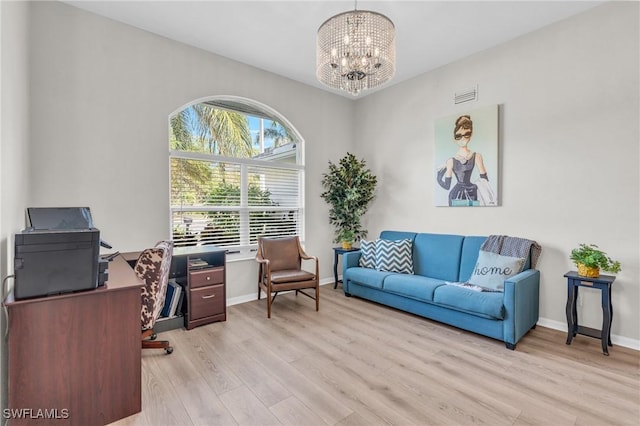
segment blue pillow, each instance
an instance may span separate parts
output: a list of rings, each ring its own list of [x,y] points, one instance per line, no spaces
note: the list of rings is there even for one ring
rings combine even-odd
[[[376,266],[376,240],[372,241],[368,241],[363,239],[360,243],[360,247],[361,255],[359,262],[359,266],[365,268],[369,268],[374,269]]]
[[[468,282],[473,285],[498,291],[504,291],[504,281],[520,272],[526,259],[500,255],[496,253],[480,250],[478,259],[474,268],[473,273]]]
[[[378,239],[376,246],[376,270],[409,274],[413,274],[412,243],[411,239],[397,240],[392,240]]]

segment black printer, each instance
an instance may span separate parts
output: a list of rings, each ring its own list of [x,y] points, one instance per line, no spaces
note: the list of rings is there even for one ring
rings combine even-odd
[[[108,261],[100,258],[100,231],[93,227],[89,208],[27,208],[29,227],[15,235],[15,252],[14,266],[15,276],[14,295],[16,300],[94,289],[106,282]]]

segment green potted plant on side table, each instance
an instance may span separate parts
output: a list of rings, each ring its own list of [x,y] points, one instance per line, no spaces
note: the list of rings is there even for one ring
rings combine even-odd
[[[593,244],[580,244],[579,247],[575,248],[571,251],[570,259],[575,263],[578,269],[578,275],[593,278],[598,278],[600,269],[613,273],[617,273],[621,271],[621,265],[619,261],[614,261],[604,252],[599,249],[597,245]]]
[[[330,205],[329,222],[335,227],[334,242],[341,243],[343,248],[349,249],[354,241],[367,235],[367,230],[362,227],[361,220],[374,197],[374,193],[378,178],[367,168],[364,160],[359,160],[350,152],[336,164],[329,161],[329,171],[323,174],[322,185],[325,190],[320,196]]]
[[[349,229],[344,229],[346,230],[339,231],[337,236],[336,237],[335,242],[340,242],[343,249],[350,250],[352,247],[354,240],[354,235],[355,235],[353,231]]]

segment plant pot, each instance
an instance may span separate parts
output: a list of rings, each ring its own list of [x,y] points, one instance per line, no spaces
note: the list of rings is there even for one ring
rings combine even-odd
[[[342,241],[341,244],[342,248],[346,250],[350,250],[352,247],[352,243],[348,241]]]
[[[580,276],[592,278],[598,278],[599,276],[599,268],[595,267],[588,267],[583,264],[579,263],[577,265],[578,271],[578,275]]]

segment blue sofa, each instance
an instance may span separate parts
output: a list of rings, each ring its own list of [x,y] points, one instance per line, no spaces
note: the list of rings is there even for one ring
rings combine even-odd
[[[360,250],[343,254],[343,289],[346,296],[356,296],[502,341],[511,350],[515,349],[517,343],[530,329],[535,327],[539,317],[539,288],[540,274],[538,270],[530,269],[531,259],[527,259],[523,271],[504,281],[504,292],[480,292],[459,286],[446,284],[445,282],[466,282],[472,274],[480,248],[486,237],[388,231],[382,231],[380,239],[394,240],[409,239],[413,241],[413,274],[386,272],[359,266]]]

